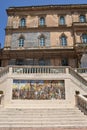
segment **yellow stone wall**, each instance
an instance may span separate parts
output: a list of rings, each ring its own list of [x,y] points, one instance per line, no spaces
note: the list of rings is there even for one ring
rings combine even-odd
[[[56,14],[50,15],[52,14],[46,16],[46,23],[47,27],[58,27],[58,16]]]
[[[60,38],[63,33],[67,38],[67,45],[69,46],[73,46],[74,42],[73,41],[72,32],[70,31],[60,31],[56,32],[51,32],[50,35],[51,46],[60,46]]]
[[[67,40],[68,46],[73,46],[74,42],[74,38],[76,43],[81,43],[81,33],[79,36],[75,31],[73,36],[73,30],[72,28],[68,29],[67,28],[68,27],[72,27],[73,22],[79,22],[79,17],[81,13],[80,11],[80,13],[76,12],[76,11],[72,13],[72,12],[67,11],[67,12],[63,10],[62,13],[60,10],[59,12],[57,11],[51,12],[49,11],[45,11],[46,14],[44,15],[43,12],[37,12],[31,15],[32,14],[24,16],[23,14],[23,17],[21,13],[21,15],[17,15],[17,14],[13,16],[8,16],[7,28],[8,27],[13,27],[14,29],[18,29],[20,24],[20,20],[21,18],[25,18],[26,20],[26,27],[29,28],[36,28],[38,29],[37,32],[42,32],[44,31],[44,27],[43,30],[39,29],[38,28],[39,22],[39,18],[43,16],[44,17],[45,17],[46,22],[45,20],[45,22],[47,27],[56,27],[56,29],[56,30],[55,30],[48,28],[48,30],[46,31],[50,32],[50,37],[51,45],[54,46],[59,45],[60,43],[60,37],[62,33],[63,35],[63,33],[67,36]],[[11,37],[12,33],[6,33],[5,42],[5,47],[10,45],[11,43]],[[60,16],[64,16],[65,18],[65,22],[66,28],[62,28],[61,29],[59,28],[58,27],[60,27],[59,22]],[[87,18],[87,12],[86,14],[86,20]],[[29,12],[25,12],[28,14],[29,14]],[[33,32],[36,30],[32,30]],[[59,29],[57,31],[57,28]],[[74,37],[75,34],[75,39]]]
[[[39,21],[40,16],[36,15],[32,16],[34,15],[29,15],[25,17],[23,16],[24,17],[20,16],[22,17],[18,16],[8,16],[8,21],[7,26],[13,26],[13,28],[18,28],[20,24],[20,20],[21,18],[25,18],[26,20],[26,26],[31,28],[32,27],[38,27]],[[45,17],[47,27],[57,27],[61,24],[59,24],[59,20],[61,15],[59,15],[55,13],[56,14],[47,14]],[[76,14],[72,14],[74,15],[70,14],[64,15],[65,19],[65,24],[68,26],[66,27],[71,26],[72,26],[72,22],[79,22],[79,16],[76,12]],[[42,16],[44,16],[43,14]]]

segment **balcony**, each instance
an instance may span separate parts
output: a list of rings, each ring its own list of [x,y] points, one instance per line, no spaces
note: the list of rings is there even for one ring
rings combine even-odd
[[[87,26],[87,22],[73,22],[73,26],[77,27],[81,26],[84,27],[82,26]]]
[[[12,29],[14,27],[12,26],[7,26],[6,29]]]
[[[32,42],[32,46],[30,46],[26,47],[28,46],[20,47],[16,48],[18,47],[11,48],[11,50],[39,50],[37,49],[42,50],[47,50],[60,49],[73,49],[75,47],[68,45],[64,46],[60,45],[55,45],[53,46],[49,45],[43,46],[37,45],[33,45],[33,44]],[[25,44],[27,44],[26,42]],[[37,44],[37,43],[36,42],[36,44]],[[46,42],[46,44],[47,44],[47,43]]]
[[[6,30],[13,29],[27,29],[27,27],[25,26],[15,26],[17,27],[12,26],[8,26],[7,25]]]
[[[20,47],[12,47],[8,49],[6,46],[4,49],[3,54],[6,59],[7,55],[9,58],[14,58],[12,57],[16,58],[20,57],[18,58],[24,58],[24,60],[26,55],[26,58],[43,58],[41,57],[45,58],[49,58],[47,59],[51,58],[55,58],[61,55],[61,54],[64,55],[66,54],[67,56],[74,55],[75,55],[74,51],[74,47],[72,46],[58,46],[60,45],[51,46],[47,45],[49,46],[40,46],[36,45],[38,46],[30,46],[26,47],[28,46]]]
[[[76,51],[86,53],[87,51],[87,43],[76,43],[75,46]]]
[[[23,67],[17,66],[13,66],[12,69],[12,73],[19,74],[35,74],[33,73],[38,74],[55,74],[62,73],[66,73],[66,67],[62,67],[52,66],[23,66],[25,67],[21,66]]]
[[[42,25],[39,24],[38,27],[41,28],[47,27],[47,25],[46,24]]]

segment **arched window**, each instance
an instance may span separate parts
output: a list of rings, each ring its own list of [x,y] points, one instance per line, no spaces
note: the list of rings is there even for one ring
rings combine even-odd
[[[26,26],[26,22],[25,18],[22,18],[20,21],[20,26],[22,27]]]
[[[87,34],[82,34],[82,43],[87,43]]]
[[[41,17],[39,22],[40,26],[44,26],[45,24],[45,18],[43,17]]]
[[[86,22],[86,20],[85,15],[80,15],[80,22]]]
[[[24,39],[25,38],[21,37],[19,39],[19,47],[23,47],[24,45]]]
[[[67,40],[66,35],[65,37],[64,35],[60,37],[60,42],[62,46],[66,46],[67,44]]]
[[[61,24],[59,25],[65,25],[65,20],[64,16],[61,16],[60,19],[59,23]]]
[[[45,46],[45,38],[46,37],[42,36],[40,38],[40,45],[41,47]]]

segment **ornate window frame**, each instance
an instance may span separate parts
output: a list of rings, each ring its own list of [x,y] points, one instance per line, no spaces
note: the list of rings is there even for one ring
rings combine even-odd
[[[25,27],[26,25],[26,19],[27,18],[23,17],[20,19],[20,23],[19,26],[21,27]]]
[[[18,40],[19,40],[19,45],[18,43],[19,47],[24,47],[24,41],[25,39],[23,35],[21,35]]]
[[[66,22],[65,15],[61,15],[60,17],[59,15],[59,25],[66,25]]]
[[[63,46],[67,46],[67,36],[65,34],[61,34],[60,39],[60,45]]]
[[[46,25],[46,14],[42,14],[44,15],[39,15],[38,18],[38,26],[41,27],[45,27]],[[41,21],[42,20],[44,21]]]
[[[82,13],[79,17],[79,22],[83,23],[86,22],[86,16],[83,14]]]
[[[39,41],[39,46],[41,47],[45,47],[46,45],[46,36],[43,34],[42,34],[38,37]]]
[[[82,33],[81,38],[81,42],[87,44],[87,33]]]

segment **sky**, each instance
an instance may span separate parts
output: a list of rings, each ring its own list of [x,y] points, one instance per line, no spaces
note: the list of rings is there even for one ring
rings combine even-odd
[[[11,6],[16,6],[14,7],[19,6],[28,6],[43,5],[54,5],[69,4],[87,4],[87,0],[0,0],[0,41],[2,49],[4,45],[5,34],[5,30],[7,22],[7,18],[6,9],[10,7]]]

